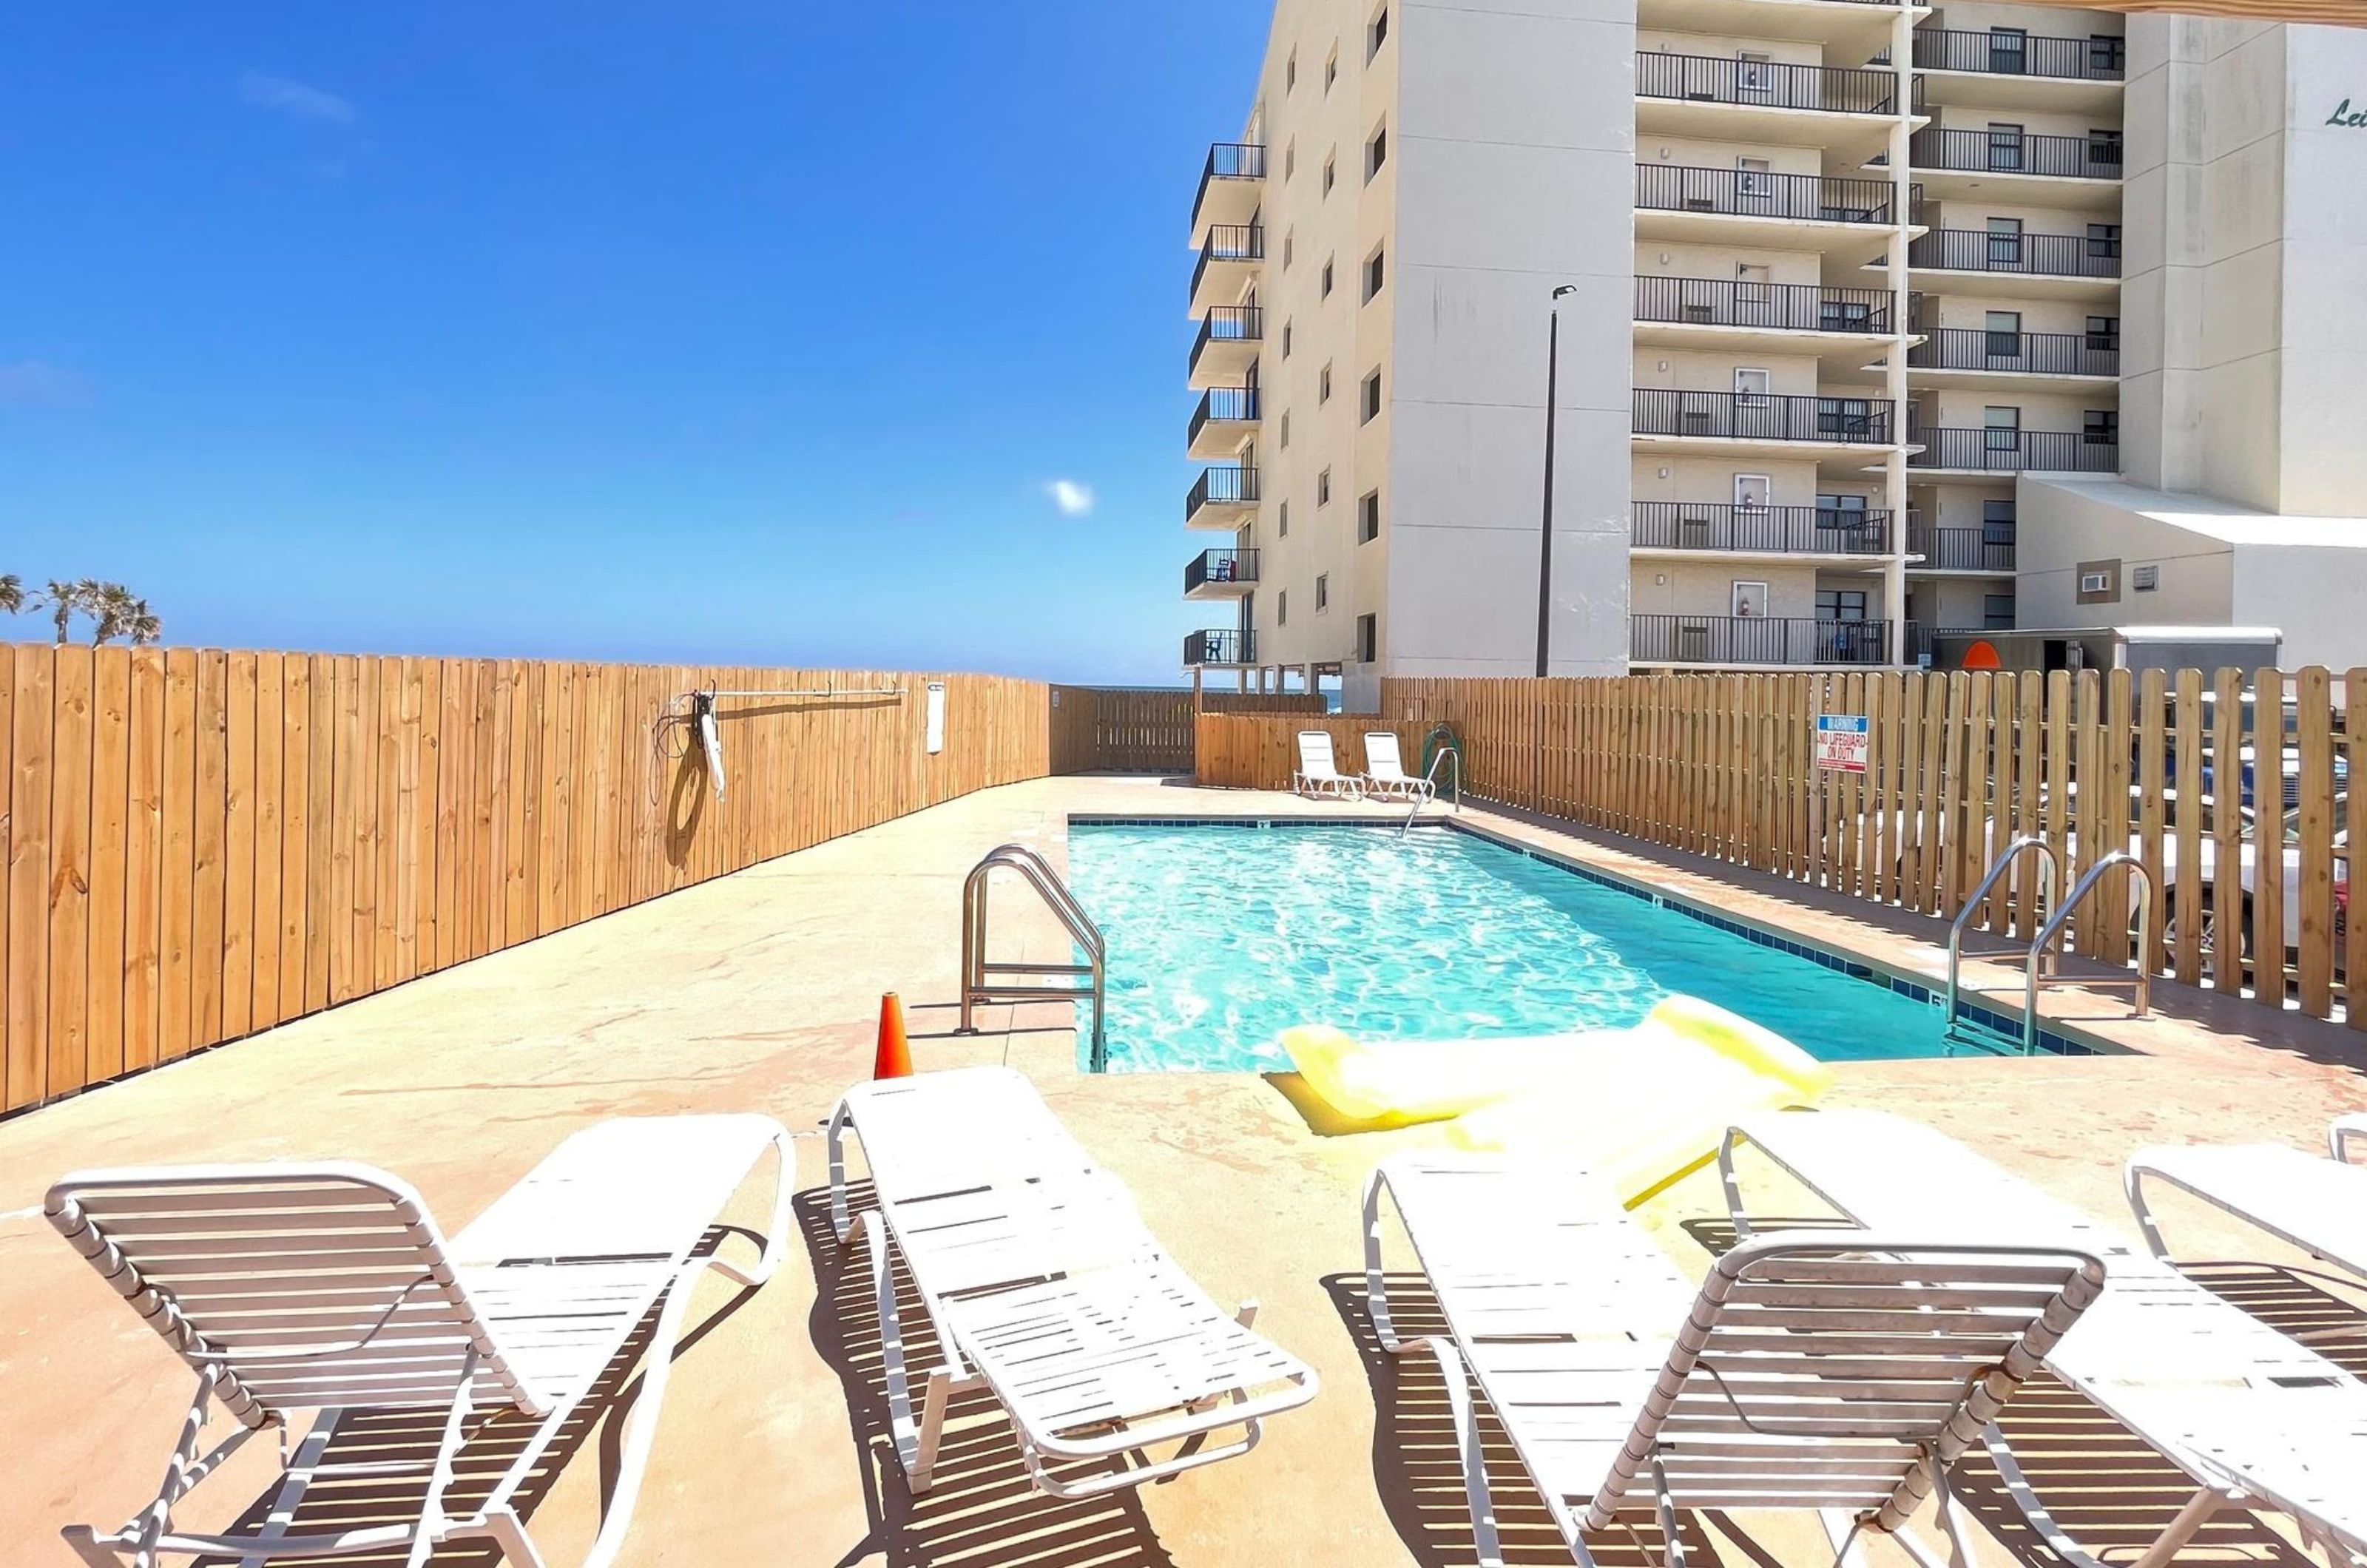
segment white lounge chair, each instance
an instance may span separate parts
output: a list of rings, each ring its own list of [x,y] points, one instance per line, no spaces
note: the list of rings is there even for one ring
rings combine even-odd
[[[1399,737],[1391,730],[1367,731],[1363,738],[1366,766],[1359,784],[1365,795],[1428,802],[1435,796],[1435,786],[1430,779],[1408,774],[1402,765]]]
[[[1382,1193],[1392,1198],[1452,1335],[1421,1341],[1438,1359],[1455,1421],[1479,1562],[1502,1562],[1466,1371],[1489,1400],[1578,1562],[1592,1563],[1584,1537],[1634,1510],[1657,1513],[1671,1565],[1682,1562],[1677,1509],[1815,1509],[1845,1562],[1859,1530],[1887,1532],[1931,1568],[1942,1561],[1905,1529],[1909,1514],[1934,1493],[1959,1562],[1975,1562],[1948,1492],[1948,1471],[2103,1286],[2103,1266],[2078,1247],[1807,1232],[1755,1238],[1719,1257],[1697,1292],[1603,1185],[1582,1174],[1501,1157],[1405,1156],[1383,1163],[1367,1184],[1364,1208],[1367,1304],[1381,1343],[1394,1354],[1411,1350],[1389,1317],[1380,1237]]]
[[[2147,1147],[2130,1156],[2124,1170],[2124,1188],[2134,1213],[2155,1257],[2167,1262],[2169,1253],[2145,1198],[2144,1184],[2147,1178],[2165,1182],[2367,1280],[2367,1168],[2320,1158],[2283,1145]]]
[[[1355,799],[1361,798],[1362,787],[1359,779],[1337,771],[1331,736],[1323,730],[1303,730],[1297,733],[1298,767],[1292,779],[1294,794]]]
[[[248,1563],[288,1555],[396,1554],[420,1565],[444,1542],[489,1539],[516,1565],[541,1563],[517,1507],[517,1490],[651,1312],[658,1314],[611,1495],[586,1566],[602,1568],[621,1546],[634,1510],[692,1281],[708,1268],[753,1288],[776,1265],[791,1183],[787,1131],[764,1115],[712,1115],[607,1121],[573,1135],[448,1243],[414,1190],[366,1165],[267,1163],[112,1169],[70,1175],[49,1191],[46,1216],[197,1373],[198,1387],[156,1499],[111,1534],[75,1525],[62,1533],[87,1563],[151,1565],[160,1554],[216,1556]],[[442,1441],[427,1465],[417,1520],[323,1532],[292,1526],[309,1488],[379,1484],[402,1466],[382,1459],[341,1461],[331,1441],[348,1414],[388,1409],[445,1410]],[[175,1530],[175,1506],[258,1429],[282,1428],[283,1476],[258,1528],[219,1536]],[[734,1265],[699,1245],[768,1146],[782,1159],[771,1225],[752,1265]],[[480,1504],[452,1514],[446,1497],[479,1417],[506,1409],[539,1421]],[[200,1453],[211,1404],[240,1425]],[[290,1451],[291,1418],[310,1411],[314,1420]]]
[[[880,1325],[891,1432],[912,1492],[929,1491],[951,1395],[987,1386],[1012,1418],[1029,1475],[1047,1494],[1069,1499],[1143,1483],[1247,1452],[1261,1439],[1263,1419],[1315,1397],[1316,1372],[1250,1331],[1255,1303],[1227,1315],[1159,1248],[1118,1179],[1095,1167],[1017,1071],[988,1066],[856,1086],[834,1107],[828,1132],[833,1222],[841,1240],[866,1232]],[[890,1248],[905,1261],[947,1363],[930,1371],[916,1416],[889,1259]],[[842,1139],[850,1129],[860,1139],[878,1208],[851,1214]],[[1160,1460],[1147,1450],[1173,1444],[1176,1451]]]
[[[2145,1568],[2168,1562],[2215,1511],[2230,1506],[2286,1513],[2338,1562],[2367,1556],[2367,1386],[2323,1357],[2208,1292],[2088,1216],[1921,1123],[1869,1111],[1775,1113],[1744,1120],[1729,1132],[1719,1159],[1737,1230],[1750,1231],[1736,1177],[1736,1149],[1747,1142],[1856,1224],[1886,1232],[1911,1224],[1923,1235],[2011,1234],[2033,1243],[2080,1247],[2105,1260],[2109,1280],[2103,1297],[2047,1359],[2050,1371],[2185,1472],[2198,1488],[2136,1563]],[[1991,1430],[1987,1440],[2007,1491],[2055,1552],[2083,1568],[2095,1563],[2044,1508],[2002,1433]]]
[[[2351,1112],[2336,1118],[2328,1127],[2329,1154],[2338,1162],[2350,1163],[2353,1141],[2367,1145],[2367,1112]]]

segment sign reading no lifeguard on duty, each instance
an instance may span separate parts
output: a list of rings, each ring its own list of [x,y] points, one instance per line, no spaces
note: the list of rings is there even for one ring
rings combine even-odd
[[[1863,773],[1866,771],[1868,736],[1867,718],[1862,715],[1819,715],[1816,720],[1816,761],[1818,768]]]

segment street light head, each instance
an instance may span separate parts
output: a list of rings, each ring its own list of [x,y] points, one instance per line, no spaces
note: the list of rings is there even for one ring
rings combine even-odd
[[[1551,299],[1557,300],[1576,291],[1576,285],[1564,284],[1557,287],[1552,290]]]

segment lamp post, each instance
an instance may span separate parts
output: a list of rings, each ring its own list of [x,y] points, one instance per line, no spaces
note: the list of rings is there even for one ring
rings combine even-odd
[[[1550,588],[1554,494],[1554,468],[1557,403],[1558,301],[1575,290],[1575,285],[1556,286],[1550,296],[1548,340],[1548,375],[1546,395],[1538,616],[1535,674],[1539,678],[1546,677],[1548,666],[1550,614]]]

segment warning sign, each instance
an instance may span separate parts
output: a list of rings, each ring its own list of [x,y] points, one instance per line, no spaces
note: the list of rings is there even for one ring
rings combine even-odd
[[[1816,720],[1816,761],[1818,768],[1863,773],[1866,770],[1868,734],[1866,716],[1860,715],[1819,715]]]

